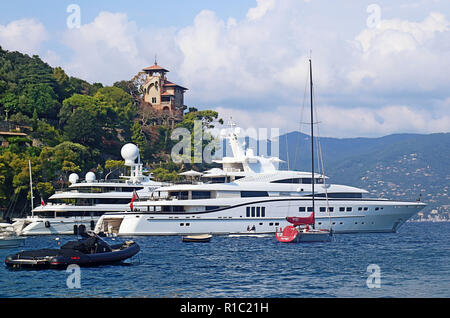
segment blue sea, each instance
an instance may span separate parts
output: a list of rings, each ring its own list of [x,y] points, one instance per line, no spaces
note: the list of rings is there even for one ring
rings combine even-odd
[[[141,247],[141,252],[125,265],[81,268],[79,279],[79,288],[69,288],[68,281],[73,272],[62,270],[9,270],[2,264],[0,270],[0,297],[29,298],[94,297],[203,298],[229,297],[234,298],[265,298],[370,297],[450,297],[450,223],[410,223],[401,227],[398,233],[380,234],[346,234],[336,235],[332,243],[281,244],[272,236],[260,238],[216,236],[208,243],[182,243],[180,237],[137,237],[133,238]],[[23,248],[0,249],[2,263],[7,255],[22,249],[57,248],[55,236],[28,237]],[[62,243],[73,240],[74,236],[60,236]],[[124,238],[106,238],[111,242],[120,241]]]

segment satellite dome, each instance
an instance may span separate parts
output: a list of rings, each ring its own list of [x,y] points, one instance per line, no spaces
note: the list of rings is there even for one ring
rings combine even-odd
[[[96,177],[94,173],[93,172],[90,172],[86,173],[85,177],[85,181],[89,183],[94,182],[96,179]]]
[[[136,158],[138,158],[139,154],[139,150],[137,146],[131,143],[127,143],[129,144],[124,145],[121,150],[121,155],[122,157],[125,161],[125,165],[133,165],[135,162]]]
[[[78,174],[74,173],[73,173],[69,175],[69,182],[72,184],[74,184],[78,182],[79,178]]]

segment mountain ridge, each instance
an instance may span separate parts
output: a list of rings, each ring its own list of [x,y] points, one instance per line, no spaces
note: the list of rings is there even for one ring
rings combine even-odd
[[[325,174],[335,183],[341,183],[363,188],[367,190],[373,195],[384,198],[413,201],[419,198],[428,205],[423,211],[425,215],[433,212],[449,219],[448,185],[450,178],[450,133],[417,134],[413,133],[398,133],[385,136],[371,138],[367,137],[345,138],[320,137],[320,145],[322,150]],[[299,132],[290,132],[279,137],[279,158],[285,161],[279,168],[296,170],[311,171],[310,136]],[[315,167],[319,166],[316,160]]]

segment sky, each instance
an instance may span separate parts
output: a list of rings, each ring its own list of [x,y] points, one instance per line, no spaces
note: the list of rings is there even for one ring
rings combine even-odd
[[[313,58],[314,97],[320,135],[332,137],[377,137],[395,133],[427,133],[449,132],[450,122],[450,0],[347,0],[335,1],[313,0],[210,0],[120,1],[50,0],[32,1],[16,0],[0,3],[0,45],[4,49],[38,55],[53,67],[60,66],[71,76],[110,85],[117,81],[130,79],[143,68],[153,64],[156,56],[158,64],[169,70],[168,79],[189,89],[184,96],[187,107],[216,110],[225,121],[231,117],[242,128],[279,128],[282,133],[296,130],[307,132],[309,94],[306,89],[308,78],[308,58]]]

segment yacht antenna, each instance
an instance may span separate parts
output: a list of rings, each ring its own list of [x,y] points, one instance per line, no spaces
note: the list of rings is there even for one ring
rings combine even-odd
[[[312,65],[311,58],[309,59],[310,73],[310,92],[311,120],[311,157],[312,155],[311,162],[312,170],[311,174],[312,196],[312,203],[313,215],[315,215],[315,198],[314,200],[315,193],[314,184],[315,186],[314,173],[314,129],[313,124],[314,126],[313,107],[313,91],[312,70]],[[313,227],[314,229],[314,224]]]
[[[34,211],[33,213],[34,208],[33,199],[34,199],[33,194],[32,177],[31,161],[29,159],[29,169],[30,183],[31,199],[31,212],[32,218],[34,215]]]

